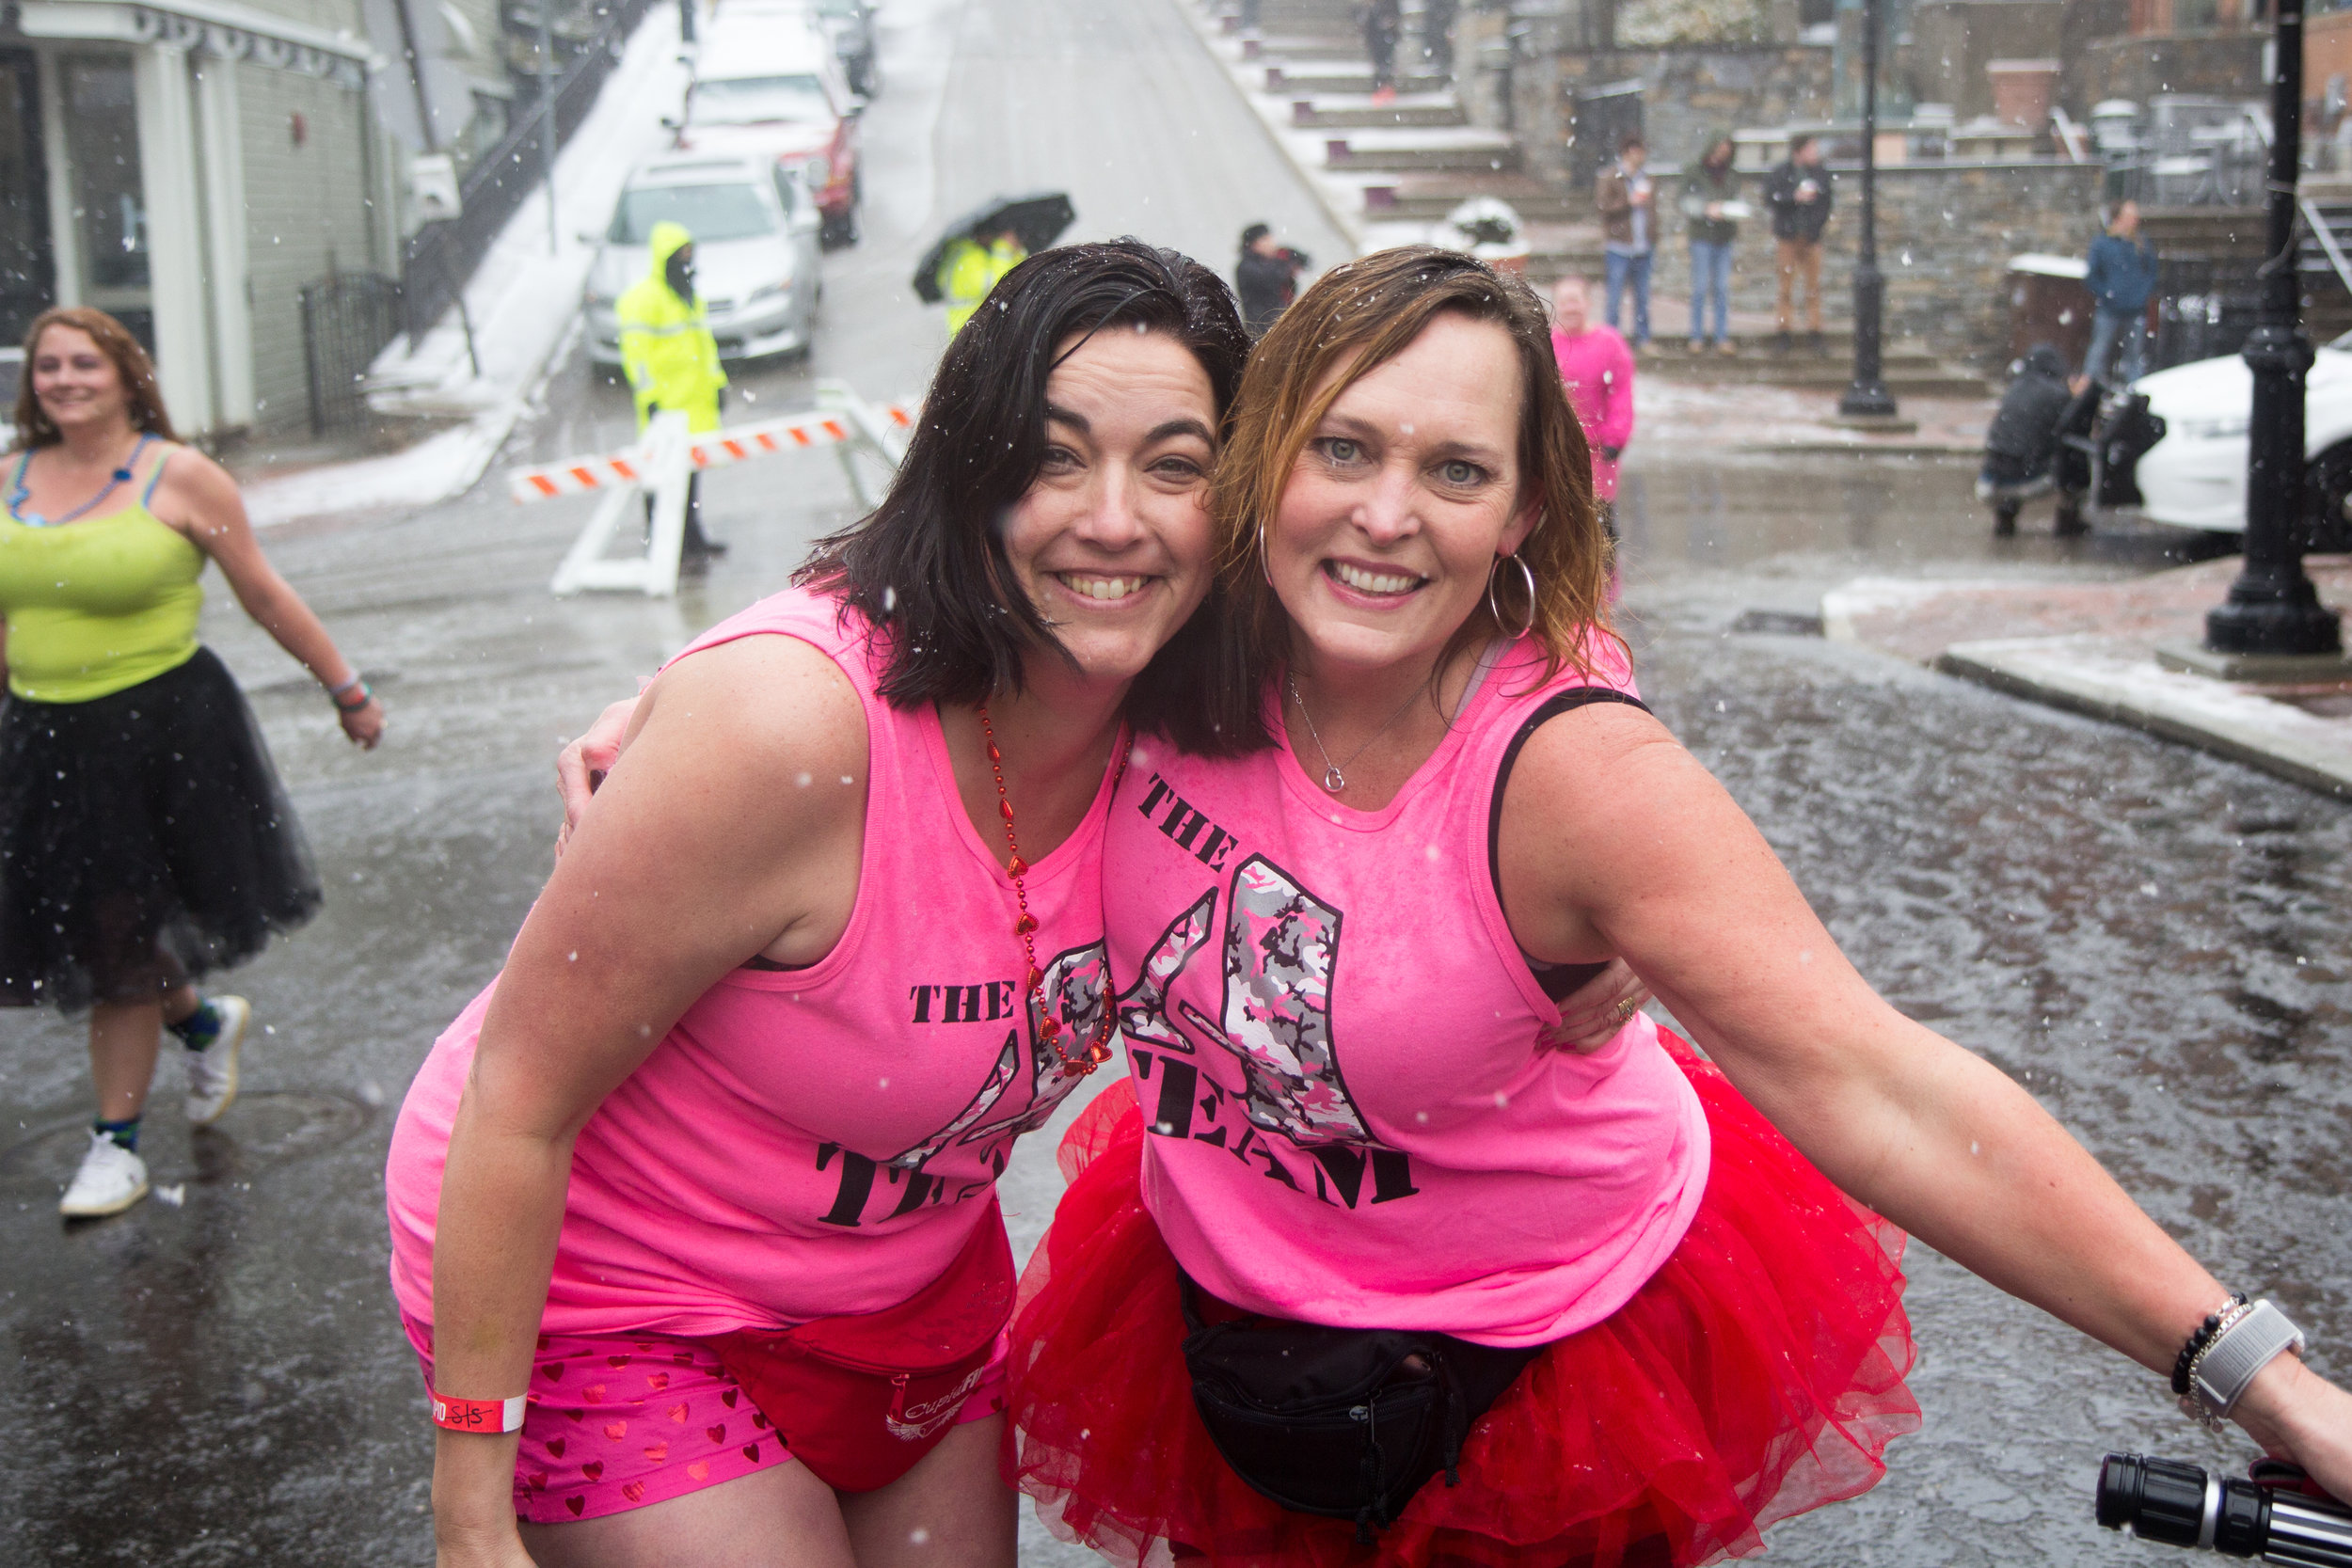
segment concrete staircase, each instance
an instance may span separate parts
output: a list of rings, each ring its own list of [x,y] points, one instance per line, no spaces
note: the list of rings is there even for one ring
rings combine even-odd
[[[1433,227],[1471,197],[1493,197],[1507,202],[1522,218],[1526,277],[1539,288],[1571,273],[1599,281],[1605,267],[1602,235],[1587,192],[1567,190],[1527,173],[1521,145],[1509,134],[1472,125],[1451,80],[1420,69],[1420,7],[1408,0],[1398,59],[1400,90],[1390,103],[1376,105],[1354,0],[1260,0],[1258,33],[1240,38],[1245,66],[1263,72],[1263,91],[1288,103],[1291,128],[1321,135],[1324,184],[1354,197],[1359,228],[1369,249],[1426,241]],[[1644,367],[1670,378],[1837,392],[1851,378],[1851,333],[1836,323],[1818,356],[1804,347],[1780,354],[1771,318],[1734,320],[1738,356],[1689,356],[1682,343],[1688,303],[1657,299],[1651,311],[1655,337]],[[1883,373],[1896,396],[1979,396],[1987,390],[1983,378],[1939,361],[1922,343],[1906,340],[1886,344]],[[1239,33],[1239,0],[1195,0],[1230,33]]]
[[[1689,354],[1683,335],[1689,319],[1687,301],[1653,298],[1651,318],[1654,336],[1642,366],[1652,373],[1674,379],[1712,383],[1765,385],[1835,395],[1851,384],[1853,354],[1851,327],[1838,323],[1826,326],[1818,354],[1801,332],[1788,352],[1778,349],[1776,329],[1768,322],[1741,323],[1735,313],[1732,341],[1739,353],[1727,357],[1709,350],[1695,356]],[[1994,390],[1981,375],[1940,360],[1925,343],[1915,339],[1892,339],[1882,346],[1883,375],[1888,388],[1898,399],[1931,397],[1981,397]]]

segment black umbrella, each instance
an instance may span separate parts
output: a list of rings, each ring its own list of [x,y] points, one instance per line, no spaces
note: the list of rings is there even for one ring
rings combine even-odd
[[[1010,229],[1025,251],[1033,253],[1049,247],[1074,220],[1074,208],[1066,193],[1045,192],[1014,198],[997,197],[950,224],[923,257],[913,278],[913,288],[926,304],[937,304],[944,296],[937,274],[950,247],[960,240],[987,238]]]

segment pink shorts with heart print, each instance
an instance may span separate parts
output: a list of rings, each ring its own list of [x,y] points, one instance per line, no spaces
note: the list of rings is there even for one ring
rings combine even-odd
[[[669,1499],[787,1463],[792,1457],[762,1414],[707,1348],[697,1340],[655,1335],[582,1336],[541,1335],[522,1432],[514,1490],[516,1516],[536,1524],[555,1524],[601,1516]],[[1008,1340],[1000,1335],[994,1361],[958,1416],[958,1425],[985,1418],[1006,1408]],[[421,1361],[428,1388],[432,1382],[431,1328],[404,1313],[403,1326]]]

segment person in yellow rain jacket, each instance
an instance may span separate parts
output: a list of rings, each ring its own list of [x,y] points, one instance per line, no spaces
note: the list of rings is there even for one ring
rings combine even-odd
[[[618,297],[615,308],[623,371],[632,389],[641,436],[658,410],[685,412],[690,433],[700,434],[718,429],[722,392],[727,384],[703,303],[694,288],[694,242],[688,229],[667,219],[652,227],[648,273]],[[682,564],[699,566],[726,548],[707,537],[700,525],[699,472],[690,476]]]
[[[939,279],[947,303],[947,325],[951,339],[961,329],[1001,278],[1028,257],[1016,233],[1006,230],[984,243],[977,237],[967,237],[951,246],[940,265]]]

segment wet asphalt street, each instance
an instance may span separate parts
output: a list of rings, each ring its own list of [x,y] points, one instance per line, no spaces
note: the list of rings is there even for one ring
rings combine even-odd
[[[0,1319],[11,1376],[1,1412],[0,1562],[401,1565],[429,1563],[429,1429],[386,1286],[380,1170],[393,1109],[436,1033],[489,977],[546,870],[557,814],[548,764],[556,746],[697,630],[780,584],[814,537],[851,516],[840,473],[820,455],[737,467],[705,480],[710,524],[735,553],[675,601],[548,598],[544,588],[585,506],[508,507],[495,483],[450,506],[277,530],[268,547],[385,695],[394,727],[373,756],[343,746],[318,694],[214,586],[205,632],[246,685],[311,839],[329,895],[322,916],[233,978],[262,1023],[239,1106],[201,1135],[178,1127],[176,1065],[167,1061],[146,1144],[159,1195],[122,1218],[68,1230],[54,1212],[89,1112],[80,1029],[44,1015],[0,1017]],[[2034,536],[1994,546],[1958,464],[1708,458],[1635,445],[1625,498],[1629,623],[1650,701],[1754,815],[1863,972],[1905,1010],[1989,1055],[2074,1128],[2155,1215],[2230,1280],[2276,1294],[2310,1333],[2322,1368],[2352,1374],[2352,1240],[2344,1200],[2352,1127],[2352,937],[2344,898],[2352,809],[2180,747],[2026,705],[1819,638],[1732,632],[1746,610],[1813,610],[1821,590],[1858,574],[2135,573],[2164,563],[2164,539],[2103,536],[2076,548]],[[804,407],[809,374],[848,375],[871,396],[919,389],[942,335],[903,287],[930,224],[997,188],[1070,187],[1088,235],[1136,230],[1226,265],[1239,226],[1260,215],[1323,256],[1339,244],[1161,0],[885,0],[887,88],[869,115],[866,242],[833,258],[815,367],[739,377],[758,411]],[[2104,1449],[2137,1448],[2210,1463],[2246,1450],[2183,1423],[2159,1381],[1915,1249],[1911,1293],[1926,1430],[1898,1444],[1877,1491],[1773,1530],[1773,1558],[1796,1564],[2065,1564],[2164,1559],[2090,1526],[2088,1486]],[[559,368],[510,460],[588,450],[626,432],[627,404],[574,362]],[[1052,1209],[1051,1133],[1038,1134],[1007,1175],[1007,1206],[1024,1251]],[[1025,1563],[1092,1561],[1029,1525]]]

